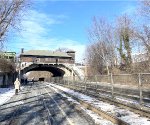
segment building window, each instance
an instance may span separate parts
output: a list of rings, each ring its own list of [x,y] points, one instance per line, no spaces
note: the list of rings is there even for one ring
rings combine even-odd
[[[49,58],[45,58],[45,61],[49,61]]]
[[[40,62],[40,58],[37,58],[37,62]]]

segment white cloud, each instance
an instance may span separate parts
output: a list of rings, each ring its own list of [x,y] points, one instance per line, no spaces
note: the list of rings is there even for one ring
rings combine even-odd
[[[52,37],[49,36],[50,32],[52,32],[51,26],[53,25],[57,25],[61,23],[68,18],[68,17],[62,14],[58,15],[46,14],[33,10],[28,11],[30,12],[28,16],[26,17],[22,23],[23,29],[19,35],[21,34],[21,36],[19,36],[19,39],[17,43],[16,44],[17,48],[23,48],[26,50],[34,49],[47,50],[55,50],[59,48],[68,48],[73,50],[76,51],[76,62],[81,62],[83,58],[83,56],[85,49],[85,45],[82,44],[78,41],[72,40],[67,38],[61,39],[56,38]]]
[[[55,16],[50,15],[40,12],[34,10],[30,10],[29,13],[29,15],[24,19],[28,20],[42,24],[47,24],[51,25],[52,24],[56,24],[58,22],[60,22],[54,19],[58,17],[56,16],[60,16],[59,15],[55,15]]]
[[[41,25],[39,25],[39,23],[31,21],[23,21],[22,24],[23,22],[22,26],[23,24],[23,28],[24,30],[22,32],[23,36],[29,35],[33,35],[31,34],[35,35],[39,35],[45,33],[46,33],[46,32],[45,28]]]
[[[36,38],[38,39],[34,38],[29,38],[29,41],[31,42],[21,43],[20,46],[24,46],[25,48],[25,50],[35,49],[36,50],[55,50],[59,48],[66,48],[71,49],[75,51],[76,51],[76,62],[82,62],[84,57],[85,48],[86,46],[82,44],[81,45],[78,41],[74,41],[69,39],[61,39],[49,38],[41,39],[43,40]]]

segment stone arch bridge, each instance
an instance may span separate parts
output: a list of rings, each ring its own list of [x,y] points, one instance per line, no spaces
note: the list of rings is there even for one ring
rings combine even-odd
[[[19,77],[22,78],[25,73],[32,71],[47,71],[52,73],[53,75],[53,77],[67,77],[69,76],[72,80],[74,76],[76,78],[77,78],[81,80],[84,79],[84,72],[75,65],[75,52],[73,51],[61,52],[55,52],[47,50],[30,50],[25,52],[23,50],[21,54],[20,55],[20,60],[18,66]]]

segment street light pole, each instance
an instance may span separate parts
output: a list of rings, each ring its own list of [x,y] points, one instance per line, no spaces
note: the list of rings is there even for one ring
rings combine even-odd
[[[19,66],[19,73],[18,78],[20,82],[21,80],[21,76],[20,78],[21,72],[20,74],[21,70],[21,61],[19,56],[18,60]]]

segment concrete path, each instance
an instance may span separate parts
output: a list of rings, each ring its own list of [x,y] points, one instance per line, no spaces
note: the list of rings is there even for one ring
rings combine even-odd
[[[0,125],[51,125],[49,124],[58,125],[93,125],[93,122],[84,114],[78,111],[72,106],[66,103],[60,95],[61,94],[55,93],[52,89],[45,86],[44,83],[35,83],[35,84],[31,86],[30,84],[26,86],[24,86],[24,89],[20,91],[18,95],[13,96],[9,101],[1,106],[0,107]]]

